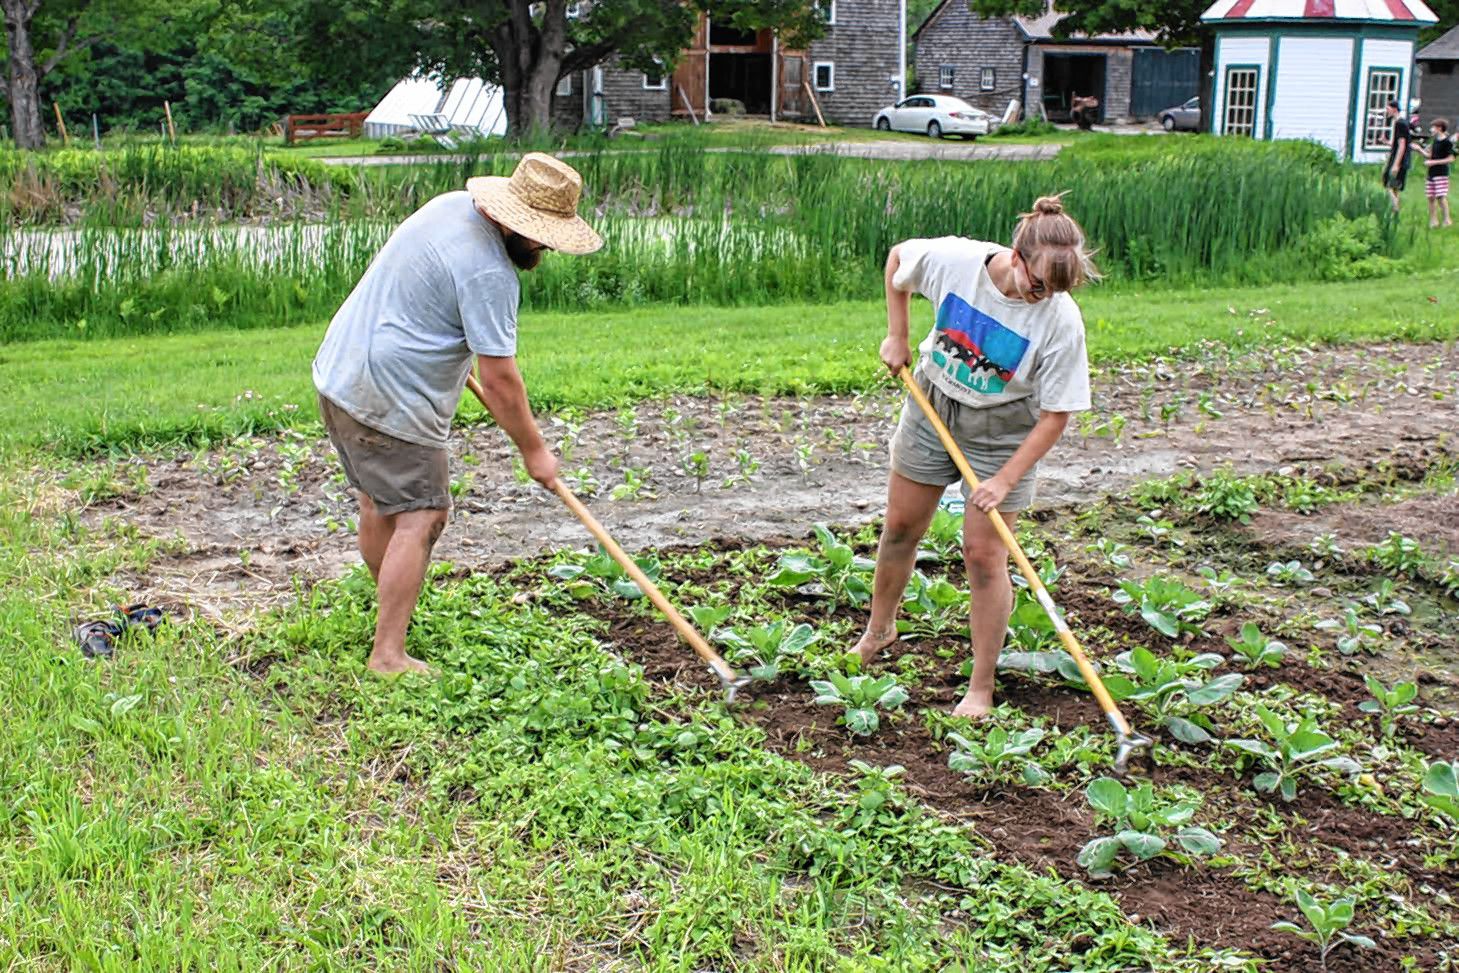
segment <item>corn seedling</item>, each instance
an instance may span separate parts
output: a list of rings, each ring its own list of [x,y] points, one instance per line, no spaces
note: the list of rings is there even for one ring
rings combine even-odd
[[[1077,857],[1077,863],[1086,868],[1092,878],[1110,878],[1121,855],[1128,854],[1138,863],[1165,854],[1173,854],[1172,841],[1191,856],[1207,856],[1219,851],[1223,844],[1221,839],[1205,828],[1189,824],[1199,806],[1198,800],[1169,800],[1159,797],[1148,780],[1130,788],[1111,777],[1100,777],[1086,787],[1086,796],[1098,822],[1115,829],[1115,835],[1096,838],[1086,844]]]

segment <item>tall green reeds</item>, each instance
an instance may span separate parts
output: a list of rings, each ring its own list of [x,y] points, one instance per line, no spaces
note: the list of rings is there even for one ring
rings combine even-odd
[[[582,209],[602,231],[608,246],[587,259],[552,256],[523,281],[527,308],[588,309],[656,303],[725,305],[838,300],[879,294],[881,264],[888,247],[905,238],[952,234],[1006,242],[1035,197],[1067,190],[1066,206],[1085,228],[1111,280],[1258,282],[1305,278],[1302,242],[1319,225],[1335,216],[1379,216],[1387,254],[1401,249],[1377,184],[1314,146],[1196,138],[1091,140],[1048,162],[875,162],[814,153],[714,152],[672,141],[634,151],[597,151],[572,157],[588,191]],[[337,169],[240,150],[142,147],[114,153],[58,152],[35,156],[0,153],[0,253],[6,272],[0,287],[0,341],[47,336],[270,325],[326,317],[338,306],[394,224],[437,193],[460,189],[470,174],[509,173],[517,158],[506,155],[396,167]]]

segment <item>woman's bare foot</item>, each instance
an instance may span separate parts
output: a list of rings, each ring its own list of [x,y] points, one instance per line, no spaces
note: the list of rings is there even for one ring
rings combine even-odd
[[[986,717],[993,707],[993,692],[989,690],[970,689],[952,711],[952,715],[979,719]]]
[[[891,630],[872,631],[869,627],[852,649],[852,653],[858,656],[863,664],[869,664],[880,651],[896,642],[898,637],[894,626]]]
[[[372,654],[367,664],[369,669],[378,674],[391,676],[411,673],[430,675],[432,671],[429,664],[403,653],[398,656],[378,659]]]

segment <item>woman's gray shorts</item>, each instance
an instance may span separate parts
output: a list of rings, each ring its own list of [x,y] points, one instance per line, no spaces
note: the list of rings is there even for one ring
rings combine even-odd
[[[994,476],[1025,440],[1037,421],[1038,413],[1032,397],[984,408],[976,408],[956,401],[932,385],[919,370],[915,378],[966,457],[974,473],[982,480]],[[910,481],[931,486],[946,486],[961,479],[961,475],[934,428],[910,396],[904,406],[900,420],[890,444],[892,470]],[[1034,501],[1037,469],[1036,465],[1013,486],[999,507],[1000,511],[1009,512],[1027,509]],[[962,489],[965,500],[972,489],[964,482]]]

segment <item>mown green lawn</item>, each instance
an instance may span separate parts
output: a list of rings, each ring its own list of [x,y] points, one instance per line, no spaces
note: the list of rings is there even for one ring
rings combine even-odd
[[[315,421],[309,364],[327,322],[286,329],[209,332],[103,340],[34,342],[0,347],[0,381],[9,392],[0,403],[0,444],[7,450],[45,445],[67,453],[188,442]],[[702,394],[716,390],[789,394],[858,391],[883,379],[876,356],[885,323],[880,302],[736,309],[658,307],[607,314],[525,315],[520,324],[520,360],[536,408],[599,407],[670,393]],[[1283,341],[1339,342],[1452,338],[1459,334],[1455,292],[1459,271],[1448,270],[1354,282],[1167,291],[1156,287],[1087,290],[1081,298],[1092,360],[1121,361],[1194,349],[1206,341],[1255,352]],[[920,304],[919,319],[929,324],[926,304]]]

